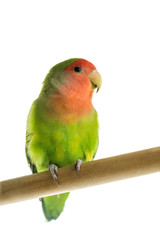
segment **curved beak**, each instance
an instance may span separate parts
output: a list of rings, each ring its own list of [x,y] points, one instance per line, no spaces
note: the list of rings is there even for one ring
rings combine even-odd
[[[98,71],[97,70],[93,70],[89,75],[88,77],[92,85],[92,89],[93,89],[97,88],[97,92],[98,92],[102,84],[102,79]]]

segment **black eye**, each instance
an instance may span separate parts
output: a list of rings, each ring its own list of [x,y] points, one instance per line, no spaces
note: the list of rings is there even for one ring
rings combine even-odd
[[[81,67],[77,66],[74,68],[74,70],[75,72],[80,73],[82,71]]]

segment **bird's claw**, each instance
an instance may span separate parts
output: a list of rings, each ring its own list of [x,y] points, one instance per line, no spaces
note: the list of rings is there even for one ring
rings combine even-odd
[[[54,180],[55,180],[58,186],[60,185],[58,179],[58,168],[55,164],[51,164],[49,168],[50,171]]]
[[[81,159],[79,159],[74,163],[76,164],[74,164],[77,176],[79,177],[79,175],[80,167],[83,162]]]

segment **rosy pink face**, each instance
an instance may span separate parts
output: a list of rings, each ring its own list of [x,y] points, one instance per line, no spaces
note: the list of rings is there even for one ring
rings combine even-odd
[[[96,67],[90,62],[84,59],[78,59],[70,65],[65,68],[66,75],[65,77],[67,81],[67,87],[69,87],[71,94],[74,90],[74,93],[79,94],[83,94],[83,98],[84,97],[92,92],[93,94],[93,91],[96,87],[98,91],[101,85],[101,79],[100,75],[96,69]]]

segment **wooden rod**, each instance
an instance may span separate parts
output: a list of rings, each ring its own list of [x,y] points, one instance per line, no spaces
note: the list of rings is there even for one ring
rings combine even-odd
[[[77,177],[74,167],[72,166],[61,168],[59,170],[59,174],[58,178],[61,186],[58,186],[52,177],[49,171],[38,173],[21,177],[0,182],[0,205],[2,205],[24,200],[42,197],[61,193],[71,191],[77,189],[93,186],[110,182],[125,179],[142,175],[149,174],[160,171],[160,147],[158,147],[149,149],[135,152],[112,157],[106,158],[85,163],[81,165],[80,173],[80,177]]]

